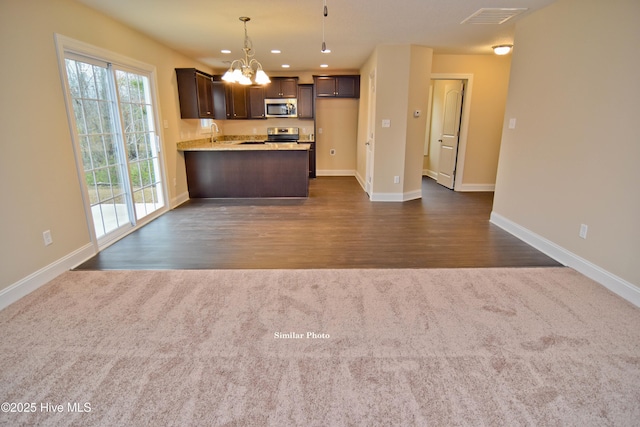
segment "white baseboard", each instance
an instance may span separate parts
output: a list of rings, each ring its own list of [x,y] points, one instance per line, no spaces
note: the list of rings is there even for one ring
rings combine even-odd
[[[45,267],[35,272],[19,281],[0,291],[0,310],[1,310],[54,279],[61,274],[77,266],[96,254],[94,244],[90,243]]]
[[[171,205],[170,209],[172,209],[184,203],[189,200],[189,196],[188,192],[184,192],[171,199]]]
[[[316,173],[317,176],[356,176],[356,171],[354,170],[317,170]]]
[[[492,211],[490,219],[490,222],[494,224],[564,265],[572,268],[600,284],[640,308],[640,287],[633,284],[611,273],[583,258],[548,240],[543,237]]]
[[[356,170],[355,176],[362,189],[362,190],[366,192],[366,184],[364,176],[363,178]]]
[[[412,191],[403,193],[373,193],[369,196],[371,201],[380,202],[403,202],[422,198],[422,192],[423,191],[419,190]]]
[[[455,185],[454,190],[461,192],[495,192],[495,184],[461,184],[459,185]],[[424,176],[426,176],[437,181],[438,177],[438,173],[434,171],[426,169],[423,169],[422,174]]]
[[[438,176],[437,172],[431,170],[425,169],[424,169],[422,174],[424,175],[422,176],[427,176],[435,180],[437,180],[437,176]]]
[[[461,184],[455,187],[455,191],[466,192],[495,192],[495,184]]]

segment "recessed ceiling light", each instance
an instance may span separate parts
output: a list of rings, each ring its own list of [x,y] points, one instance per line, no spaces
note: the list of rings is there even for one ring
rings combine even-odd
[[[328,64],[321,64],[320,67],[323,68],[327,68],[328,66]]]
[[[221,53],[226,54],[230,54],[231,52],[232,51],[227,49],[223,49],[222,48]]]
[[[290,68],[290,65],[288,64],[282,64],[282,66],[280,67],[285,68]]]
[[[276,54],[280,54],[281,52],[281,50],[275,49],[271,50],[271,53]]]

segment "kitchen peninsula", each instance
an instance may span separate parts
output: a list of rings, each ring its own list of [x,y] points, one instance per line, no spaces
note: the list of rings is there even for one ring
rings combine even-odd
[[[308,197],[309,173],[309,154],[310,144],[298,143],[273,143],[256,140],[225,140],[212,143],[210,139],[181,142],[177,145],[178,150],[184,152],[189,198],[233,198]]]

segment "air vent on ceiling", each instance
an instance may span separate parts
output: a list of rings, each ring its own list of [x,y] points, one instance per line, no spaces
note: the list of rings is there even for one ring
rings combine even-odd
[[[482,8],[461,22],[461,24],[502,24],[515,16],[528,10],[527,8]]]

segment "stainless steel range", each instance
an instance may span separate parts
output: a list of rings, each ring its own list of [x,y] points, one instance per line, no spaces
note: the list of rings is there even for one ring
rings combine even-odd
[[[273,143],[297,143],[299,136],[299,128],[295,127],[267,127],[267,137],[268,139],[264,142]]]

